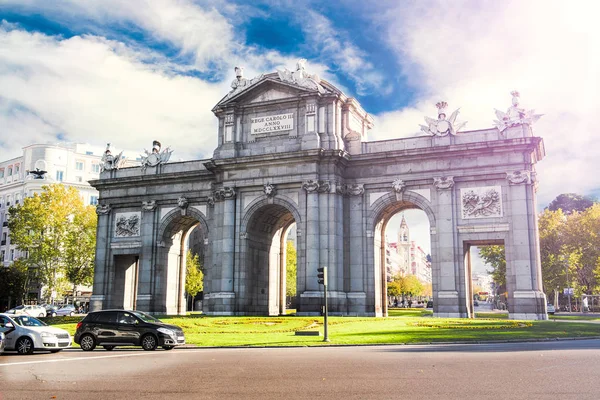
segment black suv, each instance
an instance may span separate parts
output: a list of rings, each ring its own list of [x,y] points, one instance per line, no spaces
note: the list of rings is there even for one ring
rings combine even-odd
[[[75,343],[79,344],[83,351],[93,351],[97,345],[103,346],[106,350],[112,350],[117,346],[141,346],[145,350],[154,350],[159,346],[166,350],[172,350],[175,346],[185,344],[184,333],[180,327],[166,324],[152,316],[143,312],[126,310],[104,310],[89,313],[82,321],[77,324],[77,328],[74,338]]]

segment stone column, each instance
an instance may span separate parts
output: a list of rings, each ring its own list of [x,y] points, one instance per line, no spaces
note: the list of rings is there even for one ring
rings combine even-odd
[[[90,311],[101,310],[107,299],[110,246],[111,231],[110,226],[110,215],[111,207],[107,204],[98,204],[96,210],[98,217],[96,251],[93,288],[93,293],[90,299]]]
[[[216,234],[221,242],[216,244],[216,254],[213,255],[213,267],[211,273],[211,291],[206,294],[205,298],[207,314],[212,315],[233,315],[235,307],[234,278],[235,262],[235,246],[236,242],[235,238],[236,204],[235,200],[236,196],[235,190],[230,187],[225,187],[214,192],[214,199],[219,202],[217,207],[223,212],[214,214],[216,219],[221,218],[220,227],[214,227],[221,232]]]
[[[156,245],[155,234],[155,227],[157,215],[157,204],[155,200],[142,201],[142,217],[140,233],[141,235],[142,251],[139,257],[139,266],[137,288],[136,302],[135,306],[137,310],[146,311],[151,311],[151,303],[152,299],[156,293],[153,293],[153,280],[154,250]]]
[[[546,308],[546,297],[542,291],[541,270],[538,229],[537,227],[534,182],[530,171],[512,171],[507,173],[508,188],[509,192],[507,210],[512,225],[511,234],[511,240],[505,244],[505,248],[507,263],[507,283],[509,310],[510,319],[548,319]]]
[[[463,303],[462,307],[459,299],[462,291],[459,287],[459,277],[456,254],[455,232],[456,226],[456,218],[454,211],[454,181],[452,176],[434,178],[434,185],[437,191],[437,202],[438,216],[436,220],[437,244],[434,254],[433,267],[438,289],[434,294],[434,317],[467,317],[467,311]]]
[[[348,281],[347,306],[347,311],[348,315],[364,315],[366,312],[366,294],[364,285],[365,281],[365,253],[364,242],[366,233],[364,227],[364,185],[361,184],[343,185],[343,193],[348,196],[346,200],[348,204],[348,214],[344,216],[344,221],[349,225],[347,230],[348,236],[346,239],[349,243],[348,257],[345,262],[349,265],[344,265],[344,270],[348,274],[344,276],[344,280]]]
[[[320,184],[318,181],[311,180],[303,182],[302,187],[306,193],[306,221],[304,233],[305,237],[305,250],[306,270],[305,275],[306,277],[304,293],[299,293],[299,315],[319,315],[322,299],[322,292],[319,286],[317,276],[317,270],[320,266],[320,250],[319,201],[319,195],[318,191]]]

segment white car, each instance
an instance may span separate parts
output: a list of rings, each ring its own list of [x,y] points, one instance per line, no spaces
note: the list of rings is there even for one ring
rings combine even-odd
[[[69,333],[65,330],[47,325],[43,322],[35,318],[28,315],[20,315],[0,314],[0,332],[3,332],[5,336],[5,350],[14,350],[21,354],[31,354],[35,351],[49,351],[54,353],[71,347],[72,339]]]
[[[556,311],[554,305],[550,303],[548,303],[547,306],[547,313],[553,315],[555,312]]]
[[[41,306],[35,305],[21,305],[6,311],[7,314],[22,315],[27,315],[35,317],[47,317],[47,312],[45,308]]]

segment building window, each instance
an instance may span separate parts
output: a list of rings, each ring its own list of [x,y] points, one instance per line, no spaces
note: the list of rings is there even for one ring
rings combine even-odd
[[[7,170],[7,176],[12,176],[12,167],[8,167]]]
[[[93,152],[91,151],[86,151],[85,154],[88,155],[93,155]]]
[[[76,161],[76,165],[75,166],[76,170],[78,170],[83,171],[84,169],[84,163],[81,161]]]
[[[62,171],[58,170],[57,172],[56,170],[56,180],[60,182],[64,181],[63,180],[64,171]]]
[[[11,249],[10,252],[10,261],[13,261],[14,259],[14,249]]]
[[[92,164],[92,172],[95,173],[99,173],[100,171],[100,166],[101,165],[93,163],[95,164]]]
[[[80,176],[76,176],[76,181],[78,182],[82,182],[82,177]]]
[[[0,169],[0,178],[3,178],[4,176],[5,171],[4,169]]]
[[[98,196],[90,196],[90,204],[93,205],[97,205],[98,203]]]
[[[4,261],[5,255],[5,251],[3,250],[1,251],[0,252],[0,262],[3,261]]]
[[[17,164],[14,168],[15,175],[18,175],[20,170],[20,166],[18,165]]]

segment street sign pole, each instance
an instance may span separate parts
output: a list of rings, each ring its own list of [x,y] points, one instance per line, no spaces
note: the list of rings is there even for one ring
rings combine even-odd
[[[328,282],[327,275],[327,267],[323,267],[324,271],[324,280],[323,278],[324,284],[324,337],[323,341],[325,342],[329,342],[328,333],[328,314],[327,293],[327,286]]]
[[[317,278],[319,284],[323,284],[324,288],[324,313],[323,311],[324,319],[324,342],[329,342],[328,333],[327,319],[328,315],[327,296],[327,267],[326,266],[317,268]]]

